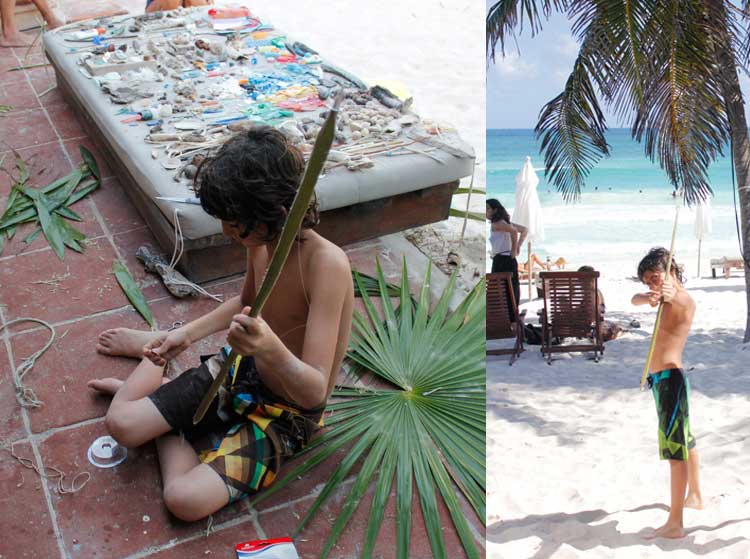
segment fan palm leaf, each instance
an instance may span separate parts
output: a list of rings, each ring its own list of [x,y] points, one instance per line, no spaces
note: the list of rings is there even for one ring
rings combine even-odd
[[[373,494],[361,556],[371,558],[389,497],[395,488],[397,558],[408,558],[412,527],[412,501],[415,488],[434,557],[447,557],[437,502],[444,502],[468,558],[481,556],[458,497],[459,491],[484,523],[486,502],[485,467],[485,410],[486,394],[484,356],[485,293],[483,279],[451,313],[449,303],[455,289],[455,273],[430,313],[430,267],[415,301],[410,294],[407,267],[404,261],[398,297],[393,297],[392,287],[387,284],[378,261],[376,278],[381,312],[372,300],[373,286],[368,289],[359,274],[354,273],[365,311],[355,313],[348,358],[377,377],[384,389],[340,387],[334,392],[326,432],[312,441],[303,452],[310,457],[253,502],[267,498],[339,450],[348,446],[348,451],[304,517],[295,535],[303,528],[352,471],[356,463],[361,463],[336,521],[320,555],[326,558],[371,487]]]

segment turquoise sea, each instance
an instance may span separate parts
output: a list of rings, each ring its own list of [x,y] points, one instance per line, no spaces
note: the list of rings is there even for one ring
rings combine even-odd
[[[540,180],[538,190],[545,221],[545,239],[534,244],[534,252],[554,260],[562,256],[573,266],[592,264],[602,270],[631,275],[639,258],[652,246],[669,246],[676,209],[671,186],[664,172],[645,156],[643,146],[632,140],[628,129],[611,129],[607,135],[612,157],[601,160],[591,173],[577,203],[567,203],[544,178],[544,164],[533,130],[492,130],[487,130],[487,197],[497,197],[511,212],[515,201],[515,177],[528,154],[531,158]],[[714,164],[710,170],[711,186],[714,192],[711,210],[712,231],[701,244],[701,276],[709,274],[708,259],[739,254],[735,220],[730,159],[726,157]],[[684,207],[680,211],[675,253],[678,260],[683,260],[690,275],[695,276],[697,270],[698,242],[694,233],[695,214],[693,209]]]

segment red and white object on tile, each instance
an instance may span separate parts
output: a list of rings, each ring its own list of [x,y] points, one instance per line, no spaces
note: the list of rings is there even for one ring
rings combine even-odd
[[[236,545],[237,559],[300,559],[295,548],[291,538],[278,538],[274,539],[248,541]]]

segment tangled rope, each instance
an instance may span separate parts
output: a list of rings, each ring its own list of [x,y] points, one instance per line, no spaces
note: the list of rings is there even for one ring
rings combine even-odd
[[[47,466],[44,470],[50,470],[52,473],[41,472],[34,462],[29,458],[20,456],[15,453],[14,446],[18,442],[0,441],[0,448],[10,453],[13,458],[23,466],[34,471],[40,478],[49,479],[57,479],[55,488],[60,495],[72,494],[82,490],[91,478],[91,474],[86,471],[80,472],[74,476],[68,488],[65,487],[64,481],[66,474],[59,469],[53,466]],[[75,485],[80,477],[86,477],[79,485]]]
[[[56,332],[52,325],[43,320],[34,318],[17,318],[0,326],[0,331],[14,324],[22,322],[35,322],[47,328],[51,334],[50,338],[42,348],[26,358],[16,370],[16,374],[13,378],[16,398],[19,404],[25,408],[39,408],[43,402],[39,400],[33,390],[23,384],[23,379],[31,370],[40,356],[49,349],[56,337]],[[9,452],[12,457],[23,466],[34,471],[40,478],[57,480],[56,489],[60,495],[71,494],[80,491],[92,477],[88,471],[80,472],[73,477],[69,487],[64,486],[66,474],[58,468],[51,466],[46,467],[44,474],[31,459],[17,455],[13,446],[18,443],[0,439],[0,449]],[[78,484],[78,479],[84,477],[83,481]],[[47,469],[53,473],[46,473]]]
[[[18,367],[15,375],[13,379],[15,390],[16,399],[21,406],[25,408],[38,408],[44,403],[39,400],[33,390],[23,384],[23,379],[27,373],[31,371],[35,364],[37,359],[49,348],[56,338],[56,333],[54,327],[43,320],[34,318],[17,318],[6,323],[0,326],[0,331],[15,323],[24,322],[35,322],[44,326],[52,333],[47,343],[42,348],[25,359]]]

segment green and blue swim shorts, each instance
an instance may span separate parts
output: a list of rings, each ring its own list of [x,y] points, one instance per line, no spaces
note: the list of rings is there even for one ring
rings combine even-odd
[[[680,368],[673,368],[648,375],[648,382],[654,396],[658,419],[658,437],[660,458],[664,460],[673,460],[688,461],[688,450],[694,447],[696,443],[690,429],[689,412],[689,394],[690,390],[688,381]]]

